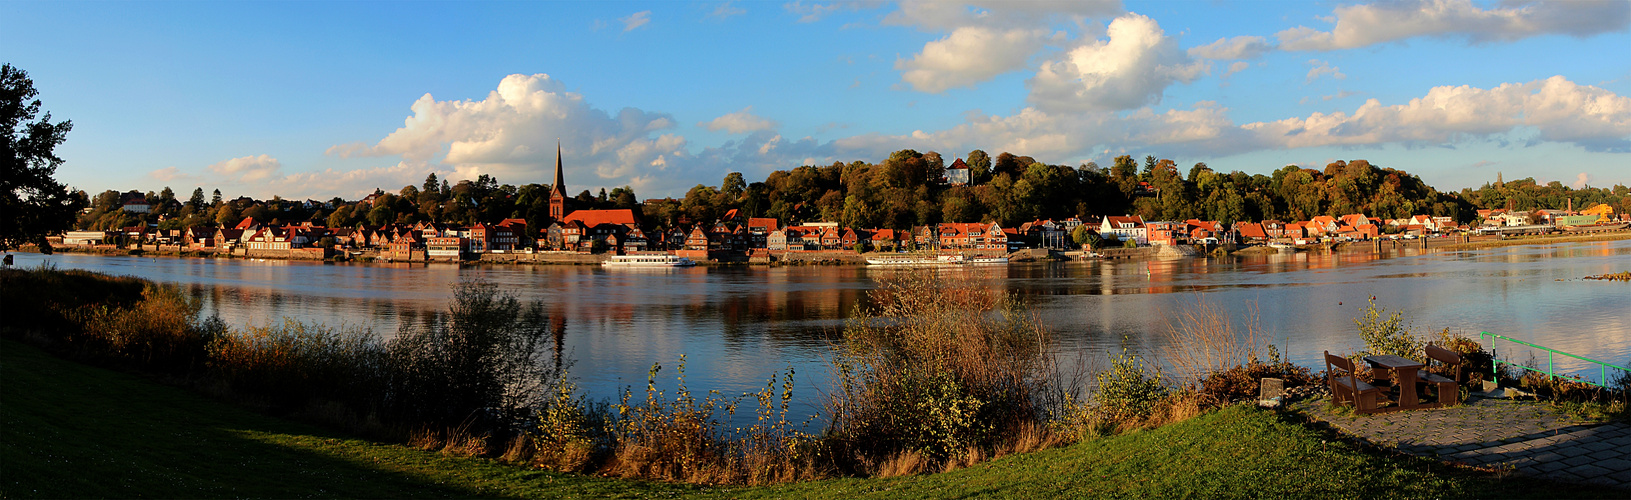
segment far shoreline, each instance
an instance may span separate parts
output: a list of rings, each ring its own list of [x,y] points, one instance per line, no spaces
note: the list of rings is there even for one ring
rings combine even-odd
[[[1377,252],[1409,246],[1418,246],[1437,251],[1463,251],[1526,245],[1562,243],[1615,241],[1631,239],[1631,228],[1583,234],[1558,234],[1496,238],[1462,241],[1458,238],[1423,238],[1415,240],[1373,240],[1299,246],[1297,251],[1354,253],[1359,252]],[[602,258],[595,254],[576,254],[573,259],[520,261],[511,260],[395,261],[380,259],[303,259],[268,256],[247,256],[207,251],[180,251],[113,248],[88,248],[76,246],[56,246],[52,253],[79,254],[101,256],[151,257],[247,260],[269,260],[343,264],[450,264],[462,266],[498,265],[537,266],[598,266]],[[845,254],[787,261],[770,261],[757,259],[738,261],[699,261],[699,265],[705,267],[762,266],[771,267],[820,266],[866,266],[865,257],[872,254],[901,255],[933,255],[937,252],[914,252],[903,254],[874,252],[867,254]],[[1029,255],[1014,262],[1033,262],[1087,260],[1135,260],[1155,258],[1155,251],[1133,252],[1111,259],[1079,258],[1083,250],[1050,251],[1044,256]],[[1274,249],[1261,245],[1254,245],[1224,252],[1220,255],[1268,255]],[[40,254],[36,245],[27,245],[11,250],[15,252]],[[1218,252],[1200,252],[1195,257],[1218,256]],[[1014,254],[1024,254],[1034,250],[1019,250]],[[1138,247],[1141,250],[1154,247]]]

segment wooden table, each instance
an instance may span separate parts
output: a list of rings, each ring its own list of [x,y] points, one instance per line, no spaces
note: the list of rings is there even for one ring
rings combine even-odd
[[[1424,363],[1393,355],[1374,355],[1363,357],[1364,361],[1380,371],[1390,371],[1393,375],[1394,381],[1399,390],[1399,408],[1405,410],[1440,407],[1438,403],[1420,404],[1417,392],[1417,371],[1425,367]]]

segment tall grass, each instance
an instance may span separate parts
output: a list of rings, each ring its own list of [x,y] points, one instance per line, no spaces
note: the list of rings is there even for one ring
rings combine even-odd
[[[1199,298],[1193,307],[1175,311],[1164,336],[1164,357],[1179,374],[1179,386],[1224,402],[1247,399],[1257,396],[1262,378],[1281,378],[1288,388],[1315,383],[1312,374],[1307,368],[1297,366],[1282,359],[1279,349],[1272,343],[1272,335],[1261,328],[1255,306],[1246,309],[1238,320],[1230,311]]]
[[[846,325],[832,361],[839,380],[828,404],[831,420],[827,438],[839,453],[852,455],[854,464],[881,464],[904,453],[922,456],[906,460],[940,464],[971,454],[989,453],[1019,431],[1042,424],[1057,408],[1059,388],[1051,376],[1053,337],[1034,317],[1028,316],[1015,298],[971,279],[954,279],[928,271],[902,271],[879,279],[879,288],[870,293],[872,306],[859,308]],[[876,469],[900,468],[897,464]]]

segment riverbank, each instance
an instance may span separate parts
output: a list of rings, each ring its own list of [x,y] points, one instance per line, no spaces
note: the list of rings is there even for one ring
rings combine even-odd
[[[1631,239],[1631,231],[1622,231],[1582,234],[1564,234],[1529,236],[1518,236],[1446,245],[1441,249],[1455,251],[1505,247],[1509,246],[1539,244],[1614,241]]]
[[[1621,497],[1625,490],[1543,481],[1487,469],[1466,468],[1357,445],[1333,433],[1307,426],[1295,416],[1238,405],[1156,429],[1091,440],[1064,448],[1010,456],[953,472],[882,479],[847,478],[763,487],[711,487],[591,477],[515,467],[496,460],[460,457],[372,441],[300,423],[270,417],[141,378],[61,360],[31,347],[0,340],[0,401],[1,464],[7,472],[0,482],[0,497],[379,497],[634,498],[658,496],[713,498],[935,498],[978,496],[1013,497],[1216,497],[1239,498],[1332,496],[1348,498]]]

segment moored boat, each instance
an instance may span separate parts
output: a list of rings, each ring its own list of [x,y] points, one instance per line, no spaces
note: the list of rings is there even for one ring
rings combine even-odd
[[[643,255],[629,255],[613,256],[602,263],[602,267],[644,267],[649,268],[654,267],[658,268],[671,267],[687,267],[696,265],[696,262],[688,258],[664,254],[645,254]]]

